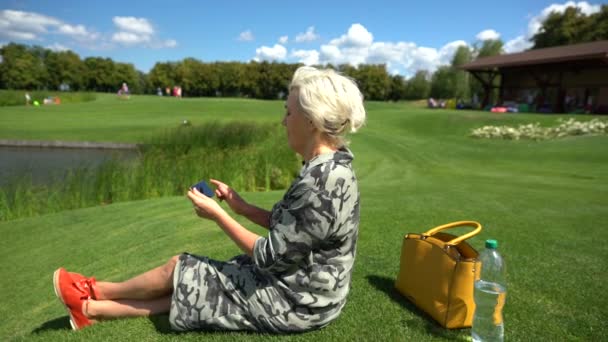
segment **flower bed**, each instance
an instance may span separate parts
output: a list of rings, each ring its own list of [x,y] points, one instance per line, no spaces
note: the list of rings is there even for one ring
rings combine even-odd
[[[582,122],[571,118],[567,120],[559,119],[557,127],[541,127],[539,123],[520,125],[516,128],[507,126],[485,126],[478,128],[472,130],[470,136],[477,138],[500,139],[517,140],[521,139],[542,140],[560,138],[568,136],[581,135],[595,135],[608,133],[608,122],[596,118],[589,121]]]

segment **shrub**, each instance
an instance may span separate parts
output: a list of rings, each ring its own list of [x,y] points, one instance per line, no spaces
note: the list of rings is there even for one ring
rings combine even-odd
[[[477,138],[502,139],[515,140],[524,139],[539,140],[560,138],[575,135],[604,134],[608,133],[608,122],[597,119],[593,119],[589,121],[581,122],[571,118],[567,120],[559,119],[558,126],[545,128],[541,127],[539,123],[520,125],[516,128],[505,126],[486,126],[472,130],[470,136]]]

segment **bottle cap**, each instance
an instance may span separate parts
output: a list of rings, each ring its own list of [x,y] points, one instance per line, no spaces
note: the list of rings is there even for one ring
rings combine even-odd
[[[485,247],[491,249],[497,249],[498,245],[498,244],[497,240],[491,239],[489,239],[485,241]]]

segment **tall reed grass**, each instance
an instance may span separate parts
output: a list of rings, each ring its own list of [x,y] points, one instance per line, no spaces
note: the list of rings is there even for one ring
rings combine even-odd
[[[184,195],[190,186],[202,179],[216,178],[223,181],[239,191],[264,191],[287,188],[297,173],[299,166],[296,156],[288,147],[283,128],[278,124],[266,124],[241,122],[225,123],[212,122],[201,126],[184,126],[169,130],[145,142],[134,160],[126,161],[115,158],[105,162],[96,168],[80,167],[44,185],[34,184],[31,175],[26,173],[16,178],[4,189],[0,189],[0,220],[9,220],[65,210],[119,202],[167,196]]]
[[[96,94],[91,92],[70,92],[48,91],[31,91],[29,92],[32,102],[37,101],[42,105],[44,99],[48,97],[59,97],[62,103],[90,102],[96,99]],[[0,90],[0,106],[14,106],[25,105],[25,98],[26,90]]]

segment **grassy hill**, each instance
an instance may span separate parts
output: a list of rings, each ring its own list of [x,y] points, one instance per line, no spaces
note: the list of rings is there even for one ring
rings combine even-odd
[[[515,125],[536,122],[546,126],[555,125],[558,115],[502,114],[466,111],[428,110],[408,104],[368,103],[368,125],[351,138],[361,195],[360,235],[351,294],[341,317],[325,329],[301,335],[277,336],[237,333],[194,332],[176,335],[169,330],[165,316],[105,322],[78,332],[69,331],[68,317],[52,291],[52,271],[60,266],[105,280],[122,280],[165,262],[170,256],[186,251],[225,260],[240,251],[214,224],[196,218],[185,196],[113,204],[0,223],[0,317],[0,339],[37,340],[238,340],[412,340],[467,340],[470,330],[445,331],[393,291],[403,234],[422,231],[455,220],[478,220],[485,229],[469,242],[480,250],[486,238],[497,238],[506,261],[509,279],[505,316],[505,339],[513,341],[552,340],[601,340],[608,332],[604,321],[608,314],[608,291],[604,276],[608,273],[608,234],[605,223],[608,216],[608,136],[587,136],[537,142],[529,141],[479,140],[467,136],[471,129],[486,125]],[[260,101],[236,99],[173,99],[137,96],[126,102],[110,96],[99,96],[96,102],[39,108],[0,107],[0,139],[76,140],[137,142],[149,133],[177,124],[185,117],[195,123],[207,120],[282,120],[283,103],[279,101]],[[281,191],[242,194],[247,200],[268,208],[283,195]],[[264,231],[246,223],[259,234]],[[590,117],[576,116],[583,121]]]

